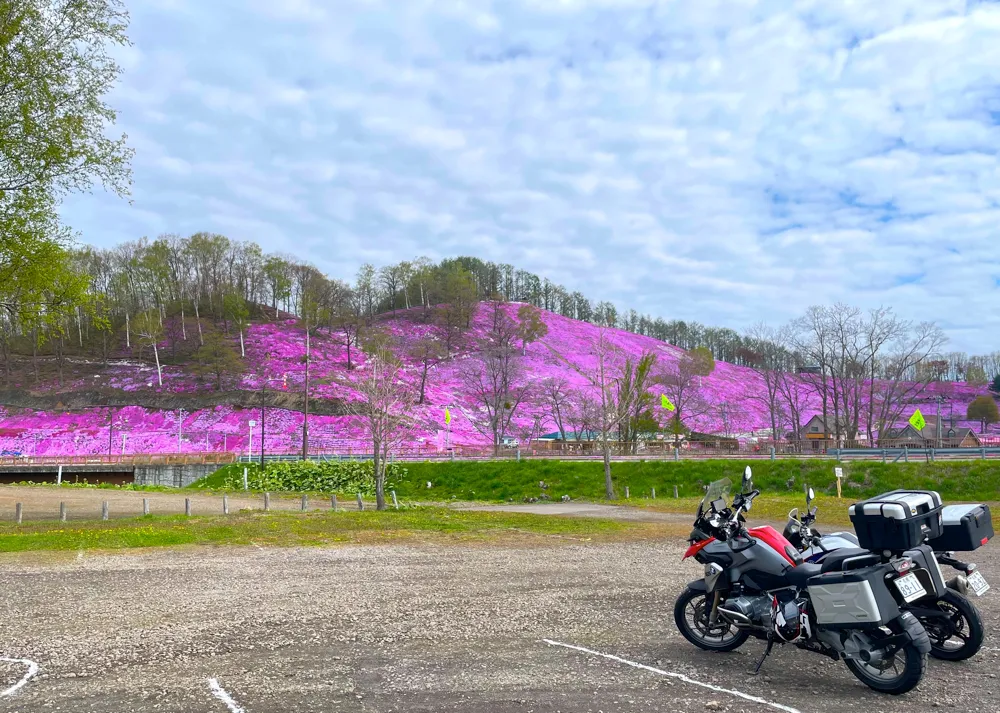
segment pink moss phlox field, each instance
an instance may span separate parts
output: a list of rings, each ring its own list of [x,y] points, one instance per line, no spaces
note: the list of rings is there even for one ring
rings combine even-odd
[[[223,451],[247,453],[253,428],[253,452],[259,454],[261,439],[261,410],[224,405],[185,411],[148,409],[140,406],[93,408],[75,412],[47,412],[0,408],[0,453],[44,456]],[[487,337],[488,310],[481,306],[467,334],[453,348],[449,359],[429,366],[424,405],[414,405],[411,449],[442,450],[449,440],[455,446],[488,446],[482,411],[463,387],[463,371],[476,366],[477,341]],[[543,340],[528,345],[523,363],[524,375],[532,389],[515,416],[511,435],[522,439],[557,430],[553,419],[540,396],[540,386],[548,379],[563,379],[572,391],[585,392],[594,390],[588,376],[596,370],[599,327],[543,311],[548,333]],[[299,321],[291,320],[250,325],[245,335],[245,372],[230,388],[259,393],[260,389],[301,393],[305,382],[306,333]],[[770,428],[762,379],[750,369],[718,361],[715,372],[701,380],[701,394],[711,407],[685,424],[701,432],[747,434]],[[161,388],[151,359],[126,356],[123,344],[119,354],[97,378],[69,375],[61,391],[115,391],[133,395],[139,401],[144,393],[178,394],[193,399],[213,391],[215,385],[178,366],[165,366]],[[312,401],[347,402],[360,398],[355,386],[367,372],[364,353],[352,343],[350,371],[343,334],[320,328],[310,335],[309,395]],[[402,378],[415,395],[423,369],[411,352],[417,340],[428,338],[444,342],[442,329],[424,319],[419,308],[381,318],[376,327],[391,335],[403,365]],[[311,415],[309,421],[310,450],[329,453],[365,453],[368,435],[360,423],[346,415]],[[936,396],[944,397],[942,412],[946,418],[954,414],[957,426],[980,427],[963,419],[970,401],[987,392],[985,387],[961,383],[933,383],[906,412],[902,421],[918,406],[926,416],[937,412]],[[294,453],[301,449],[303,417],[300,412],[268,407],[265,413],[265,451],[272,453]],[[604,336],[619,349],[619,359],[651,352],[657,356],[657,372],[669,371],[685,353],[680,349],[654,339],[608,328]],[[803,387],[806,420],[821,410],[818,397]],[[451,428],[444,425],[444,409],[451,406]],[[516,321],[517,303],[504,307]],[[993,426],[989,434],[1000,437],[1000,426]],[[662,389],[653,387],[657,400]]]

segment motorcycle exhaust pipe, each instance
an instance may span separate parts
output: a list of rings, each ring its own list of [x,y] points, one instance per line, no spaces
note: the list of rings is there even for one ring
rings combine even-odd
[[[738,627],[752,627],[753,625],[750,619],[742,613],[731,610],[728,610],[720,607],[717,612],[723,616]]]
[[[946,586],[956,591],[964,596],[968,594],[968,579],[963,575],[957,575],[947,582]]]

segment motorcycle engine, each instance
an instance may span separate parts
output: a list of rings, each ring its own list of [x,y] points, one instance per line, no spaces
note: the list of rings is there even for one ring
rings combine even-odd
[[[787,593],[784,597],[776,596],[770,601],[770,625],[777,636],[786,642],[793,643],[809,638],[811,633],[808,612],[808,601],[803,598],[796,598]]]
[[[730,599],[725,602],[724,608],[729,610],[738,612],[745,616],[756,626],[765,626],[765,622],[769,621],[771,613],[772,602],[770,596],[741,596]]]

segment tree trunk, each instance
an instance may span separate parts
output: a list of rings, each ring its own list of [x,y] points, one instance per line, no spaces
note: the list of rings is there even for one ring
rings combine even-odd
[[[157,345],[154,340],[153,346],[158,378],[158,385],[162,387],[163,384],[162,379],[162,374],[160,362],[158,356],[158,349]]]
[[[185,318],[183,303],[181,305],[181,319],[182,337],[183,341],[187,341],[186,327]]]
[[[130,317],[128,313],[126,313],[126,344],[127,348],[131,350],[130,339]]]
[[[603,458],[606,494],[606,499],[611,500],[615,498],[614,488],[611,473],[610,445],[605,441],[603,444]]]
[[[63,386],[64,380],[64,337],[61,331],[57,343],[57,348],[58,383],[60,387]]]
[[[385,464],[381,452],[381,444],[375,446],[374,459],[375,482],[376,496],[376,509],[382,511],[386,509],[385,488]]]
[[[10,387],[10,375],[11,371],[10,364],[10,356],[9,341],[5,332],[4,334],[0,334],[0,348],[2,351],[4,360],[5,382],[6,386]]]
[[[425,388],[429,366],[429,362],[425,360],[423,364],[423,368],[421,376],[418,405],[422,405],[425,400]]]
[[[244,359],[245,357],[245,348],[243,331],[244,330],[240,329],[240,337],[241,351],[241,355]]]
[[[32,328],[32,362],[34,381],[37,384],[39,380],[38,363],[38,346],[37,327]]]
[[[80,307],[78,306],[76,310],[77,316],[78,327],[79,345],[82,349],[83,345],[82,320]]]
[[[345,330],[346,339],[345,339],[347,351],[347,370],[350,371],[352,370],[351,343],[351,338],[350,329]]]
[[[194,302],[194,306],[195,310],[197,327],[198,327],[199,343],[200,346],[204,346],[203,334],[202,327],[200,320],[199,306],[197,299]]]

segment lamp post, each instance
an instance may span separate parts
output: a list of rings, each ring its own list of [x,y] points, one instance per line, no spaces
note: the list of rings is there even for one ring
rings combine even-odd
[[[249,432],[248,455],[248,461],[251,459],[253,454],[252,441],[253,430],[256,425],[256,420],[249,420]]]
[[[182,427],[185,413],[183,409],[180,409],[178,413],[178,454],[182,453]]]

